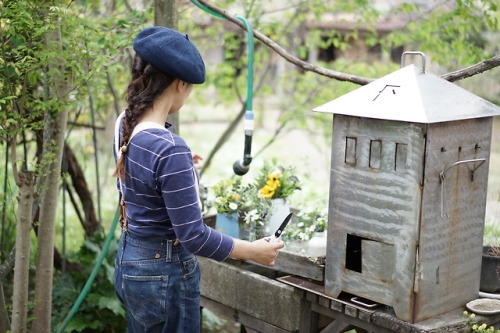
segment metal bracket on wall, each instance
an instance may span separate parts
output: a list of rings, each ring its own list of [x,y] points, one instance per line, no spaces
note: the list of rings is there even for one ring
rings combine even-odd
[[[445,186],[445,173],[454,167],[461,164],[468,163],[480,162],[479,164],[474,167],[471,171],[471,181],[475,180],[474,179],[474,172],[482,165],[486,162],[486,158],[479,158],[477,159],[473,159],[457,161],[440,172],[439,174],[441,189],[441,217],[448,217],[445,207],[445,190],[444,192]]]

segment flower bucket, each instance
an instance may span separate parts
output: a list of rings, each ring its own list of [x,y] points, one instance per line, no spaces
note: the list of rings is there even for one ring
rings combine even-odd
[[[217,213],[215,226],[217,230],[225,234],[234,238],[240,238],[239,223],[239,215],[236,211],[236,213]]]
[[[275,233],[289,213],[291,212],[289,204],[285,198],[276,198],[272,200],[270,214],[269,222],[266,229],[266,235],[270,235]]]
[[[324,232],[314,232],[314,233],[312,237],[308,242],[308,254],[313,258],[323,257],[326,256],[327,241],[326,232],[322,231]]]
[[[484,246],[483,249],[482,262],[480,284],[480,290],[484,292],[491,293],[500,293],[500,256],[493,254],[499,252],[491,249],[493,248],[489,246]]]

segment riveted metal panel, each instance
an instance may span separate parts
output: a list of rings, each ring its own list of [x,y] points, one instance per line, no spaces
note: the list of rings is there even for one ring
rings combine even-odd
[[[492,117],[429,125],[427,136],[427,143],[425,163],[425,175],[423,191],[419,260],[420,261],[419,288],[415,305],[415,321],[419,321],[462,306],[468,301],[477,297],[479,290],[481,259],[490,149]]]
[[[420,213],[422,171],[425,143],[425,125],[336,115],[334,121],[328,235],[327,259],[325,273],[325,289],[327,293],[336,296],[342,291],[365,297],[381,303],[391,305],[400,312],[399,318],[411,320],[415,261]],[[356,165],[346,163],[346,138],[356,138]],[[405,144],[406,168],[396,168],[396,148]],[[380,157],[376,164],[376,168],[370,167],[370,153],[373,149],[373,141],[377,141],[377,153]],[[383,249],[384,256],[362,252],[375,248]],[[383,275],[381,269],[392,273]],[[397,163],[404,163],[399,155]],[[360,258],[356,257],[356,250],[360,251]]]

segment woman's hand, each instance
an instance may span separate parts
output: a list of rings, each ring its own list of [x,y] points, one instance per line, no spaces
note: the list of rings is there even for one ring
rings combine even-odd
[[[260,239],[253,242],[249,242],[238,239],[234,239],[235,245],[233,251],[230,256],[234,258],[250,260],[262,265],[269,266],[273,266],[279,250],[284,247],[283,241],[277,240],[270,242],[264,239]]]
[[[200,161],[204,159],[198,154],[192,154],[193,162],[194,165],[197,169],[201,169],[203,166]]]
[[[261,239],[253,242],[252,243],[256,248],[255,256],[252,260],[263,265],[269,266],[273,266],[275,264],[275,260],[278,254],[279,250],[284,247],[284,242],[278,239],[271,242],[265,239]]]

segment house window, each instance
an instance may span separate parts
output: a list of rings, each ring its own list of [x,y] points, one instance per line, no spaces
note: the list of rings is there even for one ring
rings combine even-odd
[[[372,140],[371,139],[370,144],[369,166],[371,168],[380,169],[381,165],[382,153],[382,142],[379,140]]]
[[[407,163],[408,145],[403,143],[396,143],[395,162],[395,171],[405,171],[407,168]]]
[[[345,159],[345,163],[354,166],[356,165],[356,154],[357,138],[347,137],[346,140]]]
[[[329,39],[332,37],[323,36],[322,38],[322,42],[323,46],[318,48],[318,60],[321,61],[327,62],[331,62],[335,61],[338,57],[338,50],[334,47],[333,42]]]

